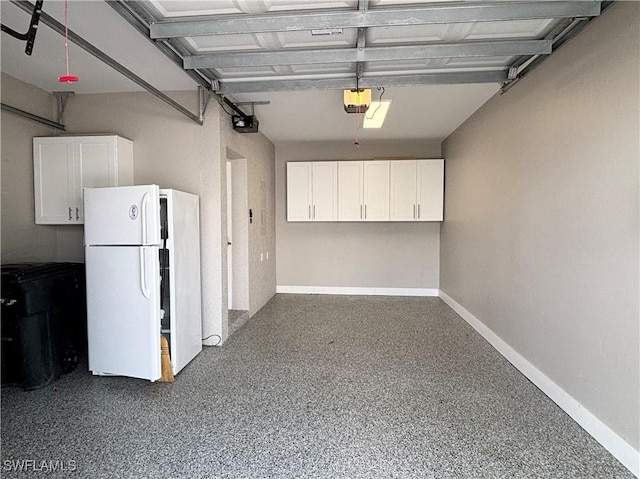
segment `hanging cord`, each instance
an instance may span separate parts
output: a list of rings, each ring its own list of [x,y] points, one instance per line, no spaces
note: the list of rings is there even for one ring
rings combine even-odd
[[[385,92],[385,88],[383,87],[377,87],[378,92],[379,91],[382,90],[382,92],[380,94],[378,102],[378,105],[369,118],[369,116],[366,116],[366,118],[370,120],[374,118],[375,115],[380,108],[382,103],[382,98]]]
[[[64,13],[65,35],[65,47],[66,69],[66,74],[68,77],[70,73],[69,64],[69,59],[68,36],[68,0],[64,0]]]
[[[360,121],[362,117],[361,112],[361,101],[359,85],[359,79],[356,75],[356,105],[355,124],[355,137],[354,146],[358,148],[360,147],[360,144],[358,138]]]
[[[68,0],[64,0],[64,14],[65,36],[65,51],[66,71],[66,75],[58,76],[58,81],[62,83],[72,83],[78,81],[78,76],[70,74],[69,61],[69,54],[68,31]]]
[[[356,108],[358,108],[357,113],[353,116],[355,116],[355,139],[354,144],[357,148],[361,147],[358,139],[359,129],[359,124],[361,116],[359,112],[359,107]],[[359,104],[359,95],[357,95],[357,100]]]

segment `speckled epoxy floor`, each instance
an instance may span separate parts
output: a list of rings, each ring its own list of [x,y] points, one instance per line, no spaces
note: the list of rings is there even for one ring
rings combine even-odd
[[[2,391],[2,477],[179,478],[633,478],[626,469],[503,358],[438,298],[413,298],[277,295],[221,348],[207,348],[170,384],[157,384],[126,378],[92,377],[84,367],[58,380],[56,392],[51,387],[29,392],[9,387]],[[24,460],[55,461],[76,471],[11,472],[8,461]]]

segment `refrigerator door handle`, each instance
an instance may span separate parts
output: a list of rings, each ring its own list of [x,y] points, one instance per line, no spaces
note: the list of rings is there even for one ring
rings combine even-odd
[[[146,275],[146,271],[145,252],[144,248],[139,248],[140,254],[140,284],[142,292],[145,298],[149,299],[150,293],[148,286],[147,288]]]
[[[147,244],[147,207],[149,199],[149,193],[144,193],[141,204],[141,212],[142,234],[142,244],[145,245]]]

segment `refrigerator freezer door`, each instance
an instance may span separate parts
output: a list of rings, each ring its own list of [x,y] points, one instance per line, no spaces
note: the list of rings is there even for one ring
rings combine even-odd
[[[101,245],[156,245],[160,243],[159,198],[159,187],[155,185],[142,185],[138,186],[101,188],[85,188],[84,193],[84,206],[85,220],[84,229],[86,246]]]
[[[174,320],[171,325],[171,357],[174,374],[180,372],[202,349],[201,281],[200,268],[199,202],[198,196],[174,190],[160,190],[161,195],[168,199],[168,246],[170,254],[171,316]]]
[[[101,246],[86,248],[86,275],[89,370],[97,374],[108,374],[134,377],[154,381],[159,379],[161,374],[160,349],[160,319],[158,247]]]

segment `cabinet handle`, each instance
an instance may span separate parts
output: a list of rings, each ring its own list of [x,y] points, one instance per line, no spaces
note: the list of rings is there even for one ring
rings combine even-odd
[[[368,218],[367,217],[367,206],[365,203],[364,208],[364,219]]]
[[[70,220],[74,219],[72,217],[72,209],[73,208],[69,207],[69,220]]]
[[[76,207],[76,220],[80,221],[79,220],[79,209],[80,208]]]
[[[413,208],[413,218],[416,219],[416,206],[414,203]]]
[[[309,210],[309,214],[308,215],[309,219],[312,219],[311,212],[311,205],[308,206]]]
[[[313,205],[313,219],[317,218],[316,217],[316,207],[317,206]]]
[[[421,218],[420,209],[420,204],[418,204],[417,209],[418,212],[417,217],[419,219]]]
[[[363,219],[363,206],[361,203],[360,208],[360,218]]]

